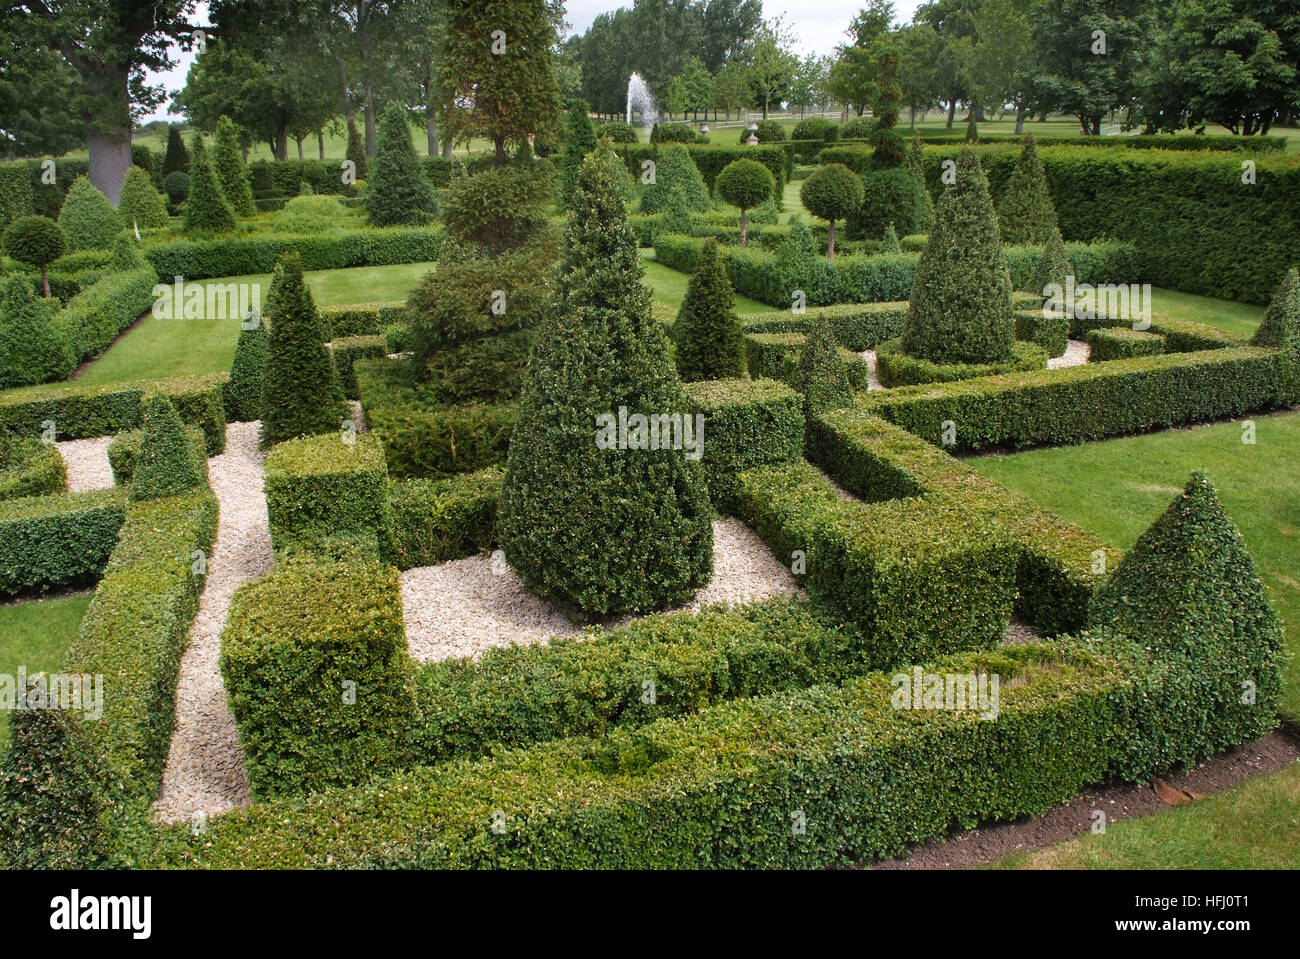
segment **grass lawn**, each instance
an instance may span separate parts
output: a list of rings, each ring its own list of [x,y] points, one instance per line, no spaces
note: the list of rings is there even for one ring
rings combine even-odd
[[[1044,850],[1016,853],[987,868],[1056,869],[1300,869],[1300,765],[1294,765],[1193,803],[1110,825],[1104,834],[1087,834]]]
[[[649,285],[656,300],[667,304],[675,310],[679,308],[686,292],[690,276],[661,264],[653,259],[654,253],[653,248],[642,248],[641,253],[642,263],[646,271],[645,282]],[[737,293],[732,301],[736,314],[744,314],[774,312],[775,308],[758,302]]]
[[[0,673],[16,676],[19,667],[24,667],[29,675],[42,671],[55,671],[60,667],[64,654],[76,635],[92,594],[88,591],[72,595],[0,605]],[[9,736],[9,711],[0,710],[0,748],[7,744]]]
[[[1244,445],[1242,425],[1231,422],[1072,446],[971,458],[968,462],[979,472],[1026,495],[1047,508],[1127,550],[1179,492],[1194,469],[1206,469],[1216,485],[1228,515],[1240,529],[1269,590],[1270,599],[1284,620],[1293,657],[1284,681],[1282,712],[1291,719],[1300,719],[1300,472],[1294,467],[1300,456],[1300,412],[1294,411],[1256,417],[1256,445]]]
[[[228,371],[233,358],[239,324],[234,318],[164,319],[150,315],[88,368],[78,382],[100,384]],[[427,262],[397,265],[308,272],[305,277],[318,307],[401,300],[434,265]],[[203,284],[255,283],[261,286],[261,301],[265,310],[270,276],[260,275],[205,280]]]
[[[1152,317],[1164,316],[1206,324],[1228,332],[1250,335],[1256,330],[1263,318],[1267,307],[1233,302],[1159,288],[1152,288]]]

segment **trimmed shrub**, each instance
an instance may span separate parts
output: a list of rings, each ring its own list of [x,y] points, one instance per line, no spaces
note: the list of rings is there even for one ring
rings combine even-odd
[[[78,177],[73,183],[66,196],[58,217],[58,223],[67,238],[67,244],[70,251],[108,248],[114,238],[123,228],[121,217],[108,199],[90,181],[88,177]]]
[[[731,162],[719,173],[715,185],[716,192],[724,201],[740,208],[741,246],[747,246],[747,210],[760,205],[773,194],[776,182],[767,167],[757,161],[748,159],[739,159]]]
[[[881,242],[880,252],[883,254],[898,254],[902,252],[901,246],[897,232],[892,222],[891,222],[886,229],[884,236]]]
[[[15,219],[5,230],[3,236],[3,250],[5,254],[22,263],[37,267],[40,272],[44,295],[48,298],[51,294],[47,270],[48,265],[62,257],[66,249],[66,238],[62,230],[54,220],[39,216],[23,216]]]
[[[258,212],[252,193],[251,184],[240,146],[240,130],[229,117],[222,116],[216,125],[213,163],[214,169],[224,195],[237,217],[253,217]]]
[[[142,429],[136,429],[118,434],[108,446],[107,453],[115,484],[120,487],[125,487],[132,482],[139,462],[144,433]],[[206,439],[201,429],[196,426],[185,426],[183,429],[197,469],[206,475]]]
[[[560,201],[562,208],[567,208],[572,200],[582,162],[585,157],[596,145],[596,138],[589,116],[589,106],[585,100],[575,98],[570,102],[566,124],[566,139],[560,167]]]
[[[125,232],[115,239],[110,249],[110,269],[123,272],[149,269],[152,273],[152,269],[144,255],[140,244],[131,233]]]
[[[26,163],[0,163],[0,227],[6,226],[18,218],[33,215],[36,211],[32,176]]]
[[[396,565],[403,570],[472,555],[489,548],[495,543],[497,507],[503,473],[499,468],[492,468],[439,480],[418,479],[390,482],[389,487],[390,526],[388,532]]]
[[[846,219],[846,234],[852,239],[881,238],[890,224],[905,233],[915,232],[919,228],[916,218],[918,202],[917,195],[921,189],[904,168],[892,168],[868,170],[862,174],[864,191],[861,206]]]
[[[819,309],[818,314],[826,319],[837,343],[853,353],[876,348],[880,343],[900,335],[907,311],[907,303],[903,301],[893,303],[847,304]],[[741,318],[745,333],[803,333],[807,331],[808,317],[793,314],[787,310],[781,312],[749,314]]]
[[[179,207],[188,199],[191,188],[191,179],[188,173],[183,171],[173,171],[164,178],[164,190],[173,207]]]
[[[527,585],[544,597],[594,613],[643,611],[686,600],[712,573],[712,514],[702,472],[683,449],[623,448],[626,440],[639,443],[639,435],[608,437],[621,410],[649,418],[686,414],[688,402],[669,360],[667,339],[650,314],[650,295],[641,282],[644,273],[618,188],[617,161],[607,147],[600,147],[584,162],[566,234],[559,304],[546,318],[529,369],[503,484],[499,518],[499,541],[511,565]],[[629,526],[641,532],[633,540],[621,535]]]
[[[752,378],[772,378],[782,381],[803,395],[806,386],[801,366],[807,337],[804,333],[747,333],[746,339],[747,365]],[[844,368],[851,389],[865,389],[868,385],[868,368],[861,356],[839,347],[836,351]],[[811,319],[804,329],[811,325]]]
[[[613,121],[600,124],[594,128],[598,138],[605,138],[616,144],[638,143],[638,137],[630,125],[625,122],[617,121]]]
[[[335,196],[300,196],[289,199],[272,220],[272,230],[278,233],[308,234],[324,232],[356,224],[355,219]]]
[[[974,111],[972,109],[968,114],[968,117],[964,137],[965,144],[978,144],[980,139],[979,133]]]
[[[1126,327],[1097,328],[1087,332],[1084,338],[1090,347],[1089,363],[1137,357],[1160,355],[1166,352],[1165,338],[1155,333],[1135,330]]]
[[[76,367],[77,357],[63,332],[54,321],[58,301],[35,297],[27,278],[15,274],[4,281],[3,300],[0,304],[0,387],[28,386],[66,378]]]
[[[356,336],[335,338],[331,344],[331,351],[345,398],[354,400],[359,398],[359,386],[354,368],[355,361],[359,359],[374,359],[386,357],[389,351],[386,337],[382,334],[368,334]]]
[[[810,140],[820,140],[828,142],[832,142],[838,139],[840,134],[840,126],[832,120],[822,117],[807,117],[797,122],[792,131],[791,140],[795,141]]]
[[[347,144],[344,158],[353,162],[356,181],[369,181],[369,160],[366,153],[364,141],[357,127],[353,116],[349,116],[346,123],[347,131]]]
[[[649,140],[651,144],[671,143],[680,144],[693,144],[702,138],[691,124],[685,123],[667,123],[665,124],[656,124],[652,127]]]
[[[162,166],[162,173],[165,178],[173,172],[180,172],[189,173],[191,165],[191,158],[181,135],[180,127],[176,125],[169,125],[167,143]]]
[[[1059,233],[1056,214],[1042,164],[1038,156],[1032,134],[1027,134],[1019,158],[1000,200],[997,210],[1002,241],[1009,245],[1042,245],[1050,243],[1054,234]]]
[[[1044,348],[1033,343],[1013,342],[1011,359],[1003,362],[986,364],[936,363],[910,356],[904,352],[901,338],[881,343],[877,348],[877,368],[881,384],[887,388],[908,385],[952,381],[1019,371],[1046,369],[1048,354]]]
[[[413,665],[407,653],[398,570],[375,563],[326,564],[303,560],[281,565],[264,578],[238,588],[222,638],[221,670],[243,749],[251,792],[259,798],[317,790],[332,784],[351,784],[400,767],[410,759],[410,727],[418,720]]]
[[[782,143],[786,141],[786,135],[784,126],[775,120],[765,119],[755,122],[755,130],[742,129],[740,137],[740,143],[745,144],[752,133],[756,136],[760,144],[767,143]]]
[[[855,400],[845,367],[827,320],[819,314],[810,321],[800,363],[800,368],[805,416],[810,416],[824,411],[854,404]]]
[[[498,253],[519,248],[540,234],[546,227],[554,200],[554,181],[528,166],[512,165],[492,168],[455,181],[449,190],[445,204],[444,217],[448,231],[452,236]]]
[[[914,134],[905,165],[905,169],[913,179],[918,188],[915,192],[915,212],[912,228],[916,233],[928,234],[934,225],[935,211],[933,200],[926,186],[926,180],[922,146],[919,134]]]
[[[1070,331],[1069,322],[1064,317],[1053,315],[1045,315],[1045,311],[1039,308],[1029,310],[1018,310],[1015,315],[1015,335],[1017,340],[1037,344],[1046,350],[1049,357],[1062,357],[1068,348]]]
[[[1294,354],[1300,354],[1300,268],[1291,267],[1269,304],[1263,320],[1250,341],[1252,345],[1286,350]]]
[[[702,252],[672,329],[677,371],[684,380],[724,379],[741,375],[745,368],[743,335],[732,306],[732,290],[715,244],[709,242]]]
[[[42,591],[85,583],[101,574],[116,543],[125,515],[124,496],[119,490],[97,490],[92,492],[60,495],[34,495],[0,501],[0,596],[7,598],[31,591]]]
[[[1066,254],[1062,237],[1059,228],[1050,233],[1042,254],[1039,259],[1034,271],[1034,278],[1028,291],[1049,299],[1048,290],[1054,287],[1064,292],[1068,277],[1073,275],[1074,269]]]
[[[236,228],[236,216],[224,193],[200,136],[196,134],[193,142],[190,192],[185,204],[183,226],[184,232],[228,233]]]
[[[819,167],[803,184],[800,195],[803,205],[815,216],[828,221],[829,229],[828,260],[834,260],[835,244],[835,221],[849,216],[861,208],[864,200],[864,190],[861,178],[847,167],[841,164],[827,164]]]
[[[375,157],[367,182],[365,204],[372,223],[377,226],[386,226],[425,223],[437,213],[437,198],[425,175],[411,140],[409,122],[406,112],[397,102],[391,102],[380,116]]]
[[[671,145],[660,150],[654,162],[654,181],[646,186],[641,195],[639,210],[643,214],[661,213],[668,209],[673,201],[680,201],[688,210],[703,212],[712,208],[708,189],[688,150],[683,146]]]
[[[223,386],[223,398],[227,421],[232,422],[247,422],[260,420],[267,350],[269,337],[266,325],[259,319],[255,326],[241,325],[230,373],[230,378]]]
[[[182,495],[206,482],[206,462],[197,463],[179,415],[164,394],[150,393],[141,398],[143,430],[138,461],[132,475],[129,498],[132,502]]]
[[[288,254],[278,262],[268,295],[267,316],[270,326],[263,383],[261,440],[264,448],[297,437],[337,432],[347,415],[333,360],[326,346],[321,322],[310,293],[304,284],[299,259],[296,254]]]
[[[33,437],[20,438],[0,436],[0,500],[56,494],[66,491],[66,469],[62,456],[54,445]]]
[[[938,205],[936,225],[919,262],[902,341],[905,353],[937,363],[996,364],[1010,360],[1014,335],[1011,277],[1001,249],[997,220],[980,163],[973,151],[963,150],[958,164],[955,183],[945,192]]]

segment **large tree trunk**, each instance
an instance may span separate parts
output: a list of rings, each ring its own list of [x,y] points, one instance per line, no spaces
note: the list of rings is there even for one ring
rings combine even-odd
[[[303,148],[304,138],[295,137],[297,148],[298,158],[300,162],[304,160],[304,153]]]
[[[367,158],[374,159],[376,151],[376,132],[375,109],[373,90],[373,85],[367,77],[365,84],[365,145]]]
[[[128,124],[115,134],[98,132],[87,133],[87,142],[89,154],[89,174],[91,182],[116,206],[119,199],[123,180],[131,165],[131,131]]]
[[[287,161],[288,157],[288,134],[287,127],[282,120],[278,126],[276,138],[276,158],[281,161]]]
[[[318,148],[319,160],[325,160],[325,146],[323,134],[323,130],[318,130],[316,133],[318,144]]]
[[[956,98],[950,100],[948,112],[946,128],[952,131],[954,122],[956,106]]]
[[[438,136],[438,132],[435,111],[431,108],[426,106],[426,121],[427,155],[431,157],[436,157],[439,151]]]
[[[1023,101],[1017,104],[1017,110],[1015,130],[1015,134],[1019,135],[1023,134],[1024,123],[1026,112],[1026,107]]]
[[[450,136],[448,136],[443,138],[442,149],[442,156],[445,158],[451,158],[454,144]]]
[[[109,111],[98,109],[85,115],[90,180],[116,207],[124,178],[131,164],[131,128],[129,113],[128,69],[122,64],[95,64],[90,67],[92,72],[85,79],[86,90],[94,99],[107,98],[111,106]]]

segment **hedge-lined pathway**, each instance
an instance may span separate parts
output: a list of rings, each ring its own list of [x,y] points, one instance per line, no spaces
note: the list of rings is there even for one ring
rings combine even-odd
[[[55,444],[66,465],[68,492],[75,493],[114,487],[114,480],[107,452],[108,447],[116,437],[111,435],[87,439],[60,441]]]
[[[234,592],[242,582],[266,574],[273,562],[263,484],[263,455],[258,448],[258,422],[228,424],[226,451],[209,460],[210,482],[220,504],[218,531],[196,617],[181,661],[176,700],[176,719],[156,810],[168,822],[192,818],[199,811],[211,816],[248,803],[248,788],[241,748],[219,670],[220,637]]]

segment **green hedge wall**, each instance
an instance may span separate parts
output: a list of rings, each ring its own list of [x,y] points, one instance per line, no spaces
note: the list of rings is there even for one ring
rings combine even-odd
[[[1012,348],[1012,359],[1003,363],[981,364],[941,364],[907,355],[903,350],[901,337],[880,344],[877,349],[877,371],[882,385],[887,388],[899,386],[952,381],[1019,371],[1047,369],[1048,352],[1037,344],[1015,341]]]
[[[330,339],[383,333],[387,326],[411,322],[404,301],[357,305],[345,307],[324,308],[319,311],[326,328],[326,334]]]
[[[56,446],[34,437],[7,439],[0,435],[0,501],[18,498],[63,493],[66,489],[66,465]]]
[[[804,387],[800,363],[805,343],[805,335],[801,333],[746,333],[745,340],[747,369],[751,377],[778,380],[801,394]],[[867,390],[869,381],[869,369],[864,358],[852,351],[839,347],[839,355],[844,364],[850,385],[855,390]]]
[[[815,313],[825,317],[838,344],[842,347],[856,353],[875,348],[884,341],[901,335],[908,309],[907,301],[861,304],[845,304],[818,308]],[[745,333],[806,333],[810,318],[808,313],[797,314],[788,309],[783,311],[743,315],[739,318]]]
[[[472,555],[489,548],[495,543],[497,505],[503,473],[498,467],[440,480],[414,479],[389,482],[390,524],[388,534],[395,562],[400,569],[408,569]]]
[[[310,183],[315,194],[343,194],[347,187],[342,181],[341,161],[303,159],[279,161],[257,160],[248,165],[250,181],[255,197],[298,196],[302,181]]]
[[[1089,363],[1137,357],[1163,355],[1166,351],[1165,337],[1148,331],[1137,331],[1127,327],[1091,329],[1084,337],[1090,348]]]
[[[766,166],[774,177],[773,201],[779,206],[782,200],[784,184],[789,181],[792,164],[791,155],[784,144],[762,144],[755,146],[730,146],[710,144],[689,144],[685,146],[711,193],[718,173],[730,163],[739,159],[752,159]],[[656,146],[637,144],[620,144],[616,151],[634,177],[641,177],[643,161],[657,159],[658,151]]]
[[[152,308],[155,298],[153,291],[158,277],[151,268],[109,274],[73,297],[53,321],[74,346],[80,361],[102,352],[119,334]]]
[[[319,789],[332,784],[354,783],[404,765],[409,760],[412,724],[418,722],[413,663],[407,654],[398,570],[378,563],[320,563],[308,558],[281,564],[263,579],[238,588],[222,638],[221,670],[243,748],[250,789],[259,798]]]
[[[1046,316],[1040,307],[1039,309],[1017,310],[1015,314],[1015,336],[1017,340],[1035,343],[1044,348],[1050,357],[1059,357],[1064,355],[1068,347],[1070,328],[1069,320],[1059,316]]]
[[[360,391],[354,368],[355,360],[382,358],[387,355],[387,338],[381,333],[338,337],[331,342],[331,350],[338,373],[339,381],[347,399],[359,399]]]
[[[115,544],[125,516],[125,498],[118,490],[98,490],[84,493],[34,496],[0,501],[0,596],[5,598],[35,590],[42,591],[87,582],[101,573]]]

